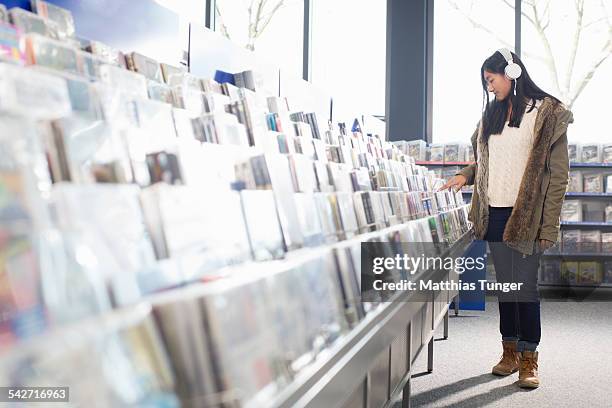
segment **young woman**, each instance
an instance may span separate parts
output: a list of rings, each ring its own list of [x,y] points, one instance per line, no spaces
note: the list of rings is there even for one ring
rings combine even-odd
[[[488,240],[498,282],[515,282],[523,284],[518,292],[499,296],[500,329],[503,351],[501,361],[491,369],[493,374],[507,376],[519,370],[519,386],[527,388],[539,387],[537,347],[541,337],[540,308],[537,285],[539,262],[542,252],[553,245],[558,240],[559,218],[568,180],[567,126],[573,121],[572,113],[558,100],[536,86],[519,58],[507,49],[501,49],[485,60],[481,68],[481,79],[486,102],[482,117],[471,139],[477,161],[464,168],[441,188],[459,189],[465,185],[474,185],[469,219],[473,224],[474,238]],[[489,101],[489,92],[495,95],[494,100]]]

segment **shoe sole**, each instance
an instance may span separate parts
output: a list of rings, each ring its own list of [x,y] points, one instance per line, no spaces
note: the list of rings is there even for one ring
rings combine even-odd
[[[539,384],[527,383],[523,383],[519,381],[518,385],[519,385],[520,388],[533,389],[538,388],[539,386]]]
[[[492,373],[493,375],[502,376],[507,376],[512,374],[518,371],[518,368],[511,372],[497,371],[494,369],[493,368]]]

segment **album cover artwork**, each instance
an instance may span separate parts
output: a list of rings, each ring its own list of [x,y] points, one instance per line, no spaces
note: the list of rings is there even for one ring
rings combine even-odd
[[[561,209],[561,221],[580,222],[582,221],[582,200],[565,200]]]
[[[602,160],[602,153],[600,144],[586,144],[581,146],[582,154],[582,162],[587,163],[600,163]]]
[[[177,155],[173,153],[163,152],[158,152],[154,153],[150,153],[146,155],[146,160],[149,171],[151,183],[163,182],[167,184],[184,184],[180,170],[180,164]]]
[[[581,234],[582,230],[564,230],[562,233],[562,251],[568,253],[575,253],[580,251]]]
[[[605,211],[605,222],[608,223],[612,223],[612,204],[610,204],[606,206]]]
[[[583,184],[584,192],[601,193],[604,191],[603,186],[603,174],[585,174]]]
[[[581,233],[581,241],[580,248],[582,252],[589,253],[596,253],[600,252],[601,248],[601,243],[602,239],[601,235],[601,231],[597,230],[583,230]]]
[[[26,53],[28,64],[41,66],[78,75],[83,75],[84,73],[78,59],[77,50],[58,41],[47,38],[37,34],[28,34],[25,38]]]
[[[429,161],[436,162],[443,162],[444,158],[444,145],[442,144],[432,144],[429,148],[430,153],[429,160]]]
[[[448,144],[444,144],[444,161],[445,163],[452,162],[456,162],[460,161],[460,157],[462,157],[465,155],[461,155],[462,152],[460,148],[460,145],[456,143],[452,143]]]
[[[602,280],[601,262],[589,261],[587,262],[583,261],[579,263],[579,272],[577,282],[583,284],[601,284]]]

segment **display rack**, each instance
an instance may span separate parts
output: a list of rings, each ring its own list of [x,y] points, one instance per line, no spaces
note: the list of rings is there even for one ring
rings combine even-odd
[[[336,345],[317,362],[297,376],[293,382],[280,393],[268,406],[273,407],[307,407],[340,406],[360,407],[375,406],[374,402],[383,402],[382,407],[391,407],[403,391],[403,407],[410,407],[410,377],[412,373],[412,364],[427,344],[428,350],[428,371],[433,371],[433,358],[434,334],[440,323],[444,323],[444,337],[448,336],[448,309],[450,301],[457,296],[458,292],[442,292],[432,297],[431,301],[410,301],[411,293],[402,291],[390,302],[384,304],[377,310],[366,317],[341,343]],[[443,256],[457,257],[465,253],[472,240],[470,231],[462,236]],[[394,364],[399,363],[391,358],[396,353],[404,357],[405,370],[398,379],[392,383]],[[424,273],[423,279],[433,279],[440,278],[440,272]],[[373,373],[382,355],[382,368]],[[356,390],[351,395],[347,395],[347,390]],[[386,386],[379,386],[381,381],[386,382]],[[384,390],[382,395],[376,392],[380,389]]]

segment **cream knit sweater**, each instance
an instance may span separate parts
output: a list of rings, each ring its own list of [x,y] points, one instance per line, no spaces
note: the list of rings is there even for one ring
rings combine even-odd
[[[489,205],[493,207],[513,207],[517,198],[522,178],[534,141],[534,124],[541,101],[537,101],[534,109],[528,113],[532,104],[528,103],[519,128],[509,127],[507,121],[501,134],[494,134],[490,135],[488,146],[489,154],[488,197]]]

